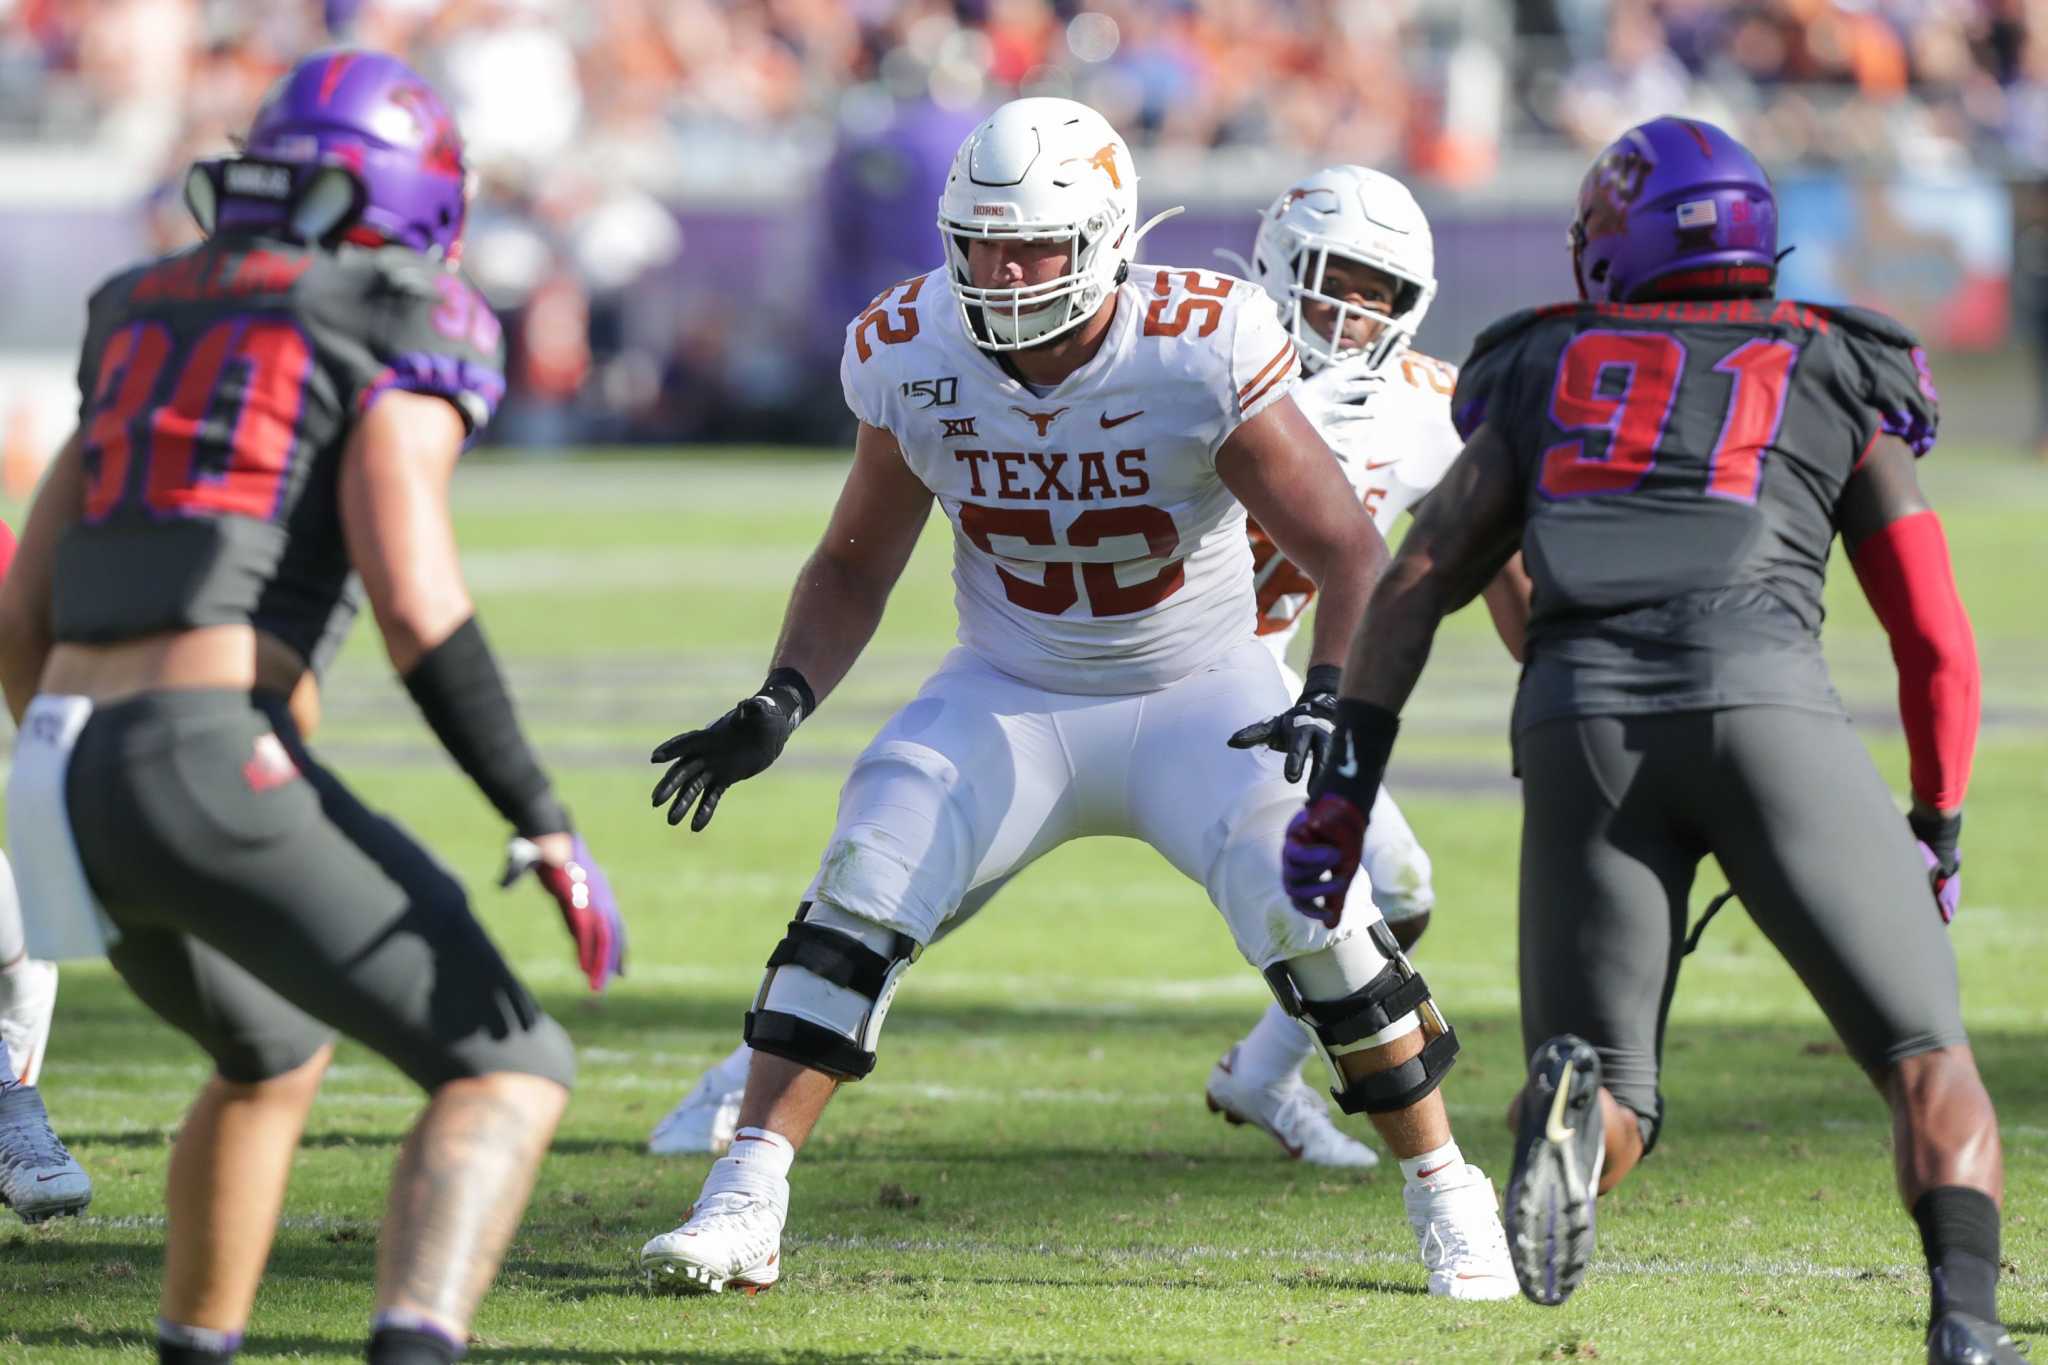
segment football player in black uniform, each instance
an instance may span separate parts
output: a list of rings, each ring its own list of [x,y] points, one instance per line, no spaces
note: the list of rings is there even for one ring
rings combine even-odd
[[[1582,302],[1516,314],[1481,334],[1453,399],[1467,446],[1375,593],[1347,668],[1341,719],[1322,787],[1292,828],[1283,876],[1299,908],[1333,920],[1357,866],[1362,831],[1407,699],[1442,615],[1468,600],[1519,547],[1535,588],[1513,734],[1525,805],[1520,884],[1520,970],[1524,1042],[1532,1054],[1505,1214],[1523,1292],[1540,1303],[1560,1303],[1582,1278],[1593,1244],[1593,1203],[1652,1148],[1663,1113],[1657,1071],[1696,864],[1714,854],[1755,922],[1797,972],[1892,1109],[1899,1190],[1921,1231],[1933,1286],[1930,1361],[2018,1361],[1996,1313],[2002,1162],[1997,1123],[1960,1020],[1955,959],[1944,928],[1959,899],[1957,836],[1977,725],[1978,665],[1939,523],[1917,487],[1914,461],[1934,444],[1938,404],[1922,351],[1898,324],[1873,312],[1776,299],[1777,207],[1767,176],[1742,146],[1710,124],[1664,117],[1627,132],[1588,172],[1571,237]],[[1893,644],[1916,800],[1902,820],[1830,684],[1819,641],[1823,571],[1838,533]]]
[[[461,577],[447,503],[452,468],[503,393],[500,326],[456,269],[466,205],[462,147],[445,105],[418,76],[390,56],[341,49],[302,60],[265,99],[240,157],[196,165],[186,195],[208,238],[200,247],[120,273],[93,296],[80,369],[82,417],[34,505],[14,572],[0,591],[0,680],[22,725],[9,802],[31,931],[75,944],[95,937],[138,997],[210,1053],[217,1070],[185,1119],[171,1160],[159,1358],[172,1362],[231,1359],[249,1314],[284,1193],[287,1170],[337,1030],[382,1053],[431,1095],[401,1151],[378,1253],[372,1362],[452,1361],[522,1213],[572,1080],[573,1051],[472,918],[461,886],[397,825],[365,808],[307,749],[285,701],[352,614],[359,576],[394,665],[442,743],[516,831],[510,872],[535,871],[568,922],[593,990],[620,968],[624,937],[611,894],[523,735]]]

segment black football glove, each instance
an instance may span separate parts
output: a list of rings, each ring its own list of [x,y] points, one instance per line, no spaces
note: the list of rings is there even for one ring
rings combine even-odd
[[[1916,805],[1907,818],[1920,848],[1937,910],[1945,924],[1951,923],[1959,911],[1962,895],[1959,845],[1962,816],[1960,810],[1946,817],[1926,809]]]
[[[1337,690],[1341,681],[1341,668],[1326,663],[1309,668],[1303,690],[1294,706],[1278,715],[1240,729],[1228,741],[1230,747],[1242,749],[1266,747],[1287,755],[1284,776],[1289,783],[1300,781],[1306,768],[1312,783],[1319,776],[1327,755],[1337,715]]]
[[[743,701],[709,727],[676,736],[654,749],[650,762],[672,764],[651,794],[655,808],[672,801],[666,818],[671,826],[679,824],[695,802],[697,807],[691,826],[693,832],[702,831],[711,820],[727,787],[763,772],[779,756],[791,734],[816,705],[809,683],[795,669],[779,668],[770,673],[757,694]]]

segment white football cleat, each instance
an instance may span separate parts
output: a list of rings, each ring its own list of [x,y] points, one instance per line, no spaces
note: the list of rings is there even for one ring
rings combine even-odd
[[[4,1042],[20,1083],[35,1086],[46,1054],[57,991],[58,967],[52,962],[29,959],[15,972],[0,976],[0,1042]]]
[[[1520,1293],[1492,1183],[1477,1166],[1466,1164],[1432,1174],[1427,1180],[1404,1187],[1405,1210],[1419,1242],[1423,1263],[1429,1272],[1428,1293],[1460,1300],[1505,1300]]]
[[[648,1153],[659,1156],[725,1153],[735,1136],[752,1050],[744,1045],[708,1071],[671,1111],[658,1122],[647,1141]]]
[[[0,1092],[0,1206],[10,1207],[27,1223],[34,1224],[55,1216],[80,1214],[89,1204],[94,1190],[89,1177],[52,1130],[38,1089],[21,1084]]]
[[[1340,1130],[1331,1119],[1325,1098],[1292,1072],[1277,1089],[1251,1083],[1237,1071],[1239,1048],[1234,1046],[1211,1070],[1204,1093],[1207,1107],[1234,1125],[1249,1124],[1270,1134],[1290,1157],[1320,1166],[1369,1170],[1379,1164],[1378,1154],[1370,1147]]]
[[[689,1212],[683,1225],[644,1244],[640,1258],[641,1269],[653,1288],[682,1293],[720,1293],[730,1286],[752,1295],[773,1286],[780,1277],[780,1237],[786,1218],[786,1206],[758,1193],[730,1190],[704,1194]]]

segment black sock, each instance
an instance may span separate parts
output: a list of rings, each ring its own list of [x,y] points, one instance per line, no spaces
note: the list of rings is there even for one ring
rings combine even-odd
[[[379,1326],[370,1338],[367,1356],[370,1365],[453,1365],[462,1355],[463,1350],[439,1332],[392,1326]]]
[[[159,1339],[158,1345],[158,1365],[229,1365],[234,1359],[234,1352],[222,1352]]]
[[[1982,1191],[1962,1186],[1943,1186],[1927,1191],[1911,1210],[1919,1228],[1932,1284],[1932,1310],[1935,1317],[1954,1308],[1991,1322],[1996,1322],[1996,1283],[1999,1271],[2000,1214],[1994,1201]]]
[[[242,1333],[194,1327],[159,1318],[157,1322],[158,1336],[158,1357],[160,1365],[231,1365],[242,1341]]]

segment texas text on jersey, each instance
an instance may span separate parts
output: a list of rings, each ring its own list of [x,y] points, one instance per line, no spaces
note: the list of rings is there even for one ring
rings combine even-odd
[[[862,422],[892,431],[916,477],[936,494],[954,527],[960,643],[1012,676],[1049,690],[1089,694],[1131,693],[1163,687],[1214,662],[1251,634],[1255,612],[1244,511],[1216,473],[1215,454],[1238,425],[1294,389],[1297,355],[1267,298],[1254,285],[1212,272],[1134,265],[1115,295],[1116,313],[1098,354],[1066,380],[1042,393],[1014,378],[970,336],[941,270],[894,286],[849,326],[841,369],[847,402]]]
[[[1342,425],[1321,423],[1320,430],[1383,536],[1389,535],[1396,520],[1435,487],[1463,448],[1451,417],[1450,401],[1459,373],[1454,365],[1408,349],[1388,369],[1392,377],[1363,403],[1363,420]],[[1247,527],[1254,566],[1258,635],[1283,656],[1316,590],[1313,581],[1286,557],[1255,522]]]

